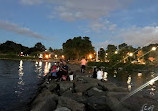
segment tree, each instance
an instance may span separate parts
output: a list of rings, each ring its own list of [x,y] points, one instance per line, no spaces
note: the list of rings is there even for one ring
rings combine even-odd
[[[41,52],[46,50],[45,46],[40,42],[36,43],[34,47],[33,47],[35,51],[37,51]]]
[[[18,55],[22,52],[24,52],[24,55],[29,49],[29,48],[21,45],[21,44],[14,43],[13,41],[6,41],[5,43],[1,44],[0,45],[0,50],[1,48],[0,52],[6,54],[13,54]]]
[[[128,45],[125,43],[123,43],[118,46],[119,48],[119,50],[127,47]]]
[[[94,51],[94,47],[92,45],[90,39],[89,41],[89,37],[75,37],[72,39],[67,40],[64,44],[63,42],[63,48],[64,54],[66,58],[79,59],[80,57],[88,55],[89,53],[93,53]]]
[[[105,61],[105,50],[102,48],[101,47],[98,53],[99,58],[101,61]]]
[[[52,52],[53,52],[53,51],[52,47],[49,47],[49,51]]]

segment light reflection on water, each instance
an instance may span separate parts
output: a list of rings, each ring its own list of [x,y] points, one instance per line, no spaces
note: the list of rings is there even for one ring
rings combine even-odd
[[[116,71],[115,69],[113,72],[114,73],[104,72],[104,77],[102,78],[106,81],[111,81],[115,83],[120,86],[128,88],[129,91],[132,91],[139,87],[147,82],[150,81],[150,82],[148,87],[145,88],[147,89],[144,89],[150,91],[149,94],[154,95],[153,91],[154,93],[155,91],[157,86],[156,81],[152,80],[154,81],[151,81],[150,80],[156,77],[156,73],[154,72],[131,72],[133,73],[125,72],[121,72],[121,73]]]
[[[34,62],[30,61],[24,61],[22,60],[18,61],[4,60],[0,60],[0,82],[1,86],[0,95],[0,111],[22,111],[27,109],[27,105],[26,104],[36,91],[37,87],[38,88],[37,84],[43,79],[41,79],[44,74],[48,73],[52,63],[39,61]]]

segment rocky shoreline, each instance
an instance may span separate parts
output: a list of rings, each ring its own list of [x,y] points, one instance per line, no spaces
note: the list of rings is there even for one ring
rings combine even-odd
[[[31,111],[130,111],[129,109],[120,103],[120,98],[124,97],[125,96],[129,93],[127,89],[125,88],[119,87],[114,84],[115,83],[110,82],[100,81],[96,79],[91,78],[88,73],[81,74],[79,70],[75,70],[78,68],[72,68],[75,75],[76,75],[74,80],[72,81],[63,81],[57,82],[53,79],[49,84],[45,81],[41,84],[37,95],[33,100],[31,103]],[[77,67],[77,65],[73,64],[72,67]]]

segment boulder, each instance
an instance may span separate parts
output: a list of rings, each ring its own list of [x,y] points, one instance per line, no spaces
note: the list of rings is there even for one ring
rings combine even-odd
[[[84,96],[83,97],[81,93],[72,93],[70,90],[65,92],[61,95],[65,97],[71,98],[71,99],[81,103],[85,103],[86,102],[86,98]]]
[[[108,91],[117,92],[128,92],[128,89],[126,88],[119,87],[114,84],[115,83],[107,82],[99,82],[98,85],[102,87],[104,91]]]
[[[52,111],[56,109],[57,103],[54,98],[55,98],[54,95],[47,95],[49,96],[45,96],[39,99],[40,100],[35,102],[37,103],[33,105],[31,111]]]
[[[94,83],[83,83],[85,84],[80,83],[76,83],[75,86],[75,91],[78,92],[82,92],[82,93],[89,89],[98,85],[95,81]]]
[[[61,96],[59,99],[58,104],[59,106],[66,107],[72,110],[73,111],[84,111],[85,109],[85,105],[81,103],[78,103],[78,102],[67,97],[65,97]]]
[[[53,82],[51,82],[45,86],[51,91],[55,90],[57,86],[57,84]]]
[[[108,105],[107,106],[107,102],[106,97],[97,97],[93,96],[87,99],[86,110],[89,111],[112,111]]]
[[[107,103],[110,108],[111,109],[113,110],[111,111],[130,111],[130,110],[126,108],[121,104],[119,100],[113,97],[107,97],[106,100],[107,98]],[[133,109],[132,111],[134,111]]]
[[[110,97],[110,96],[113,97],[117,98],[118,100],[122,100],[121,99],[129,94],[128,92],[107,92],[107,96]]]
[[[64,92],[68,90],[71,90],[73,87],[73,83],[68,81],[61,81],[59,84],[60,88],[60,92]]]
[[[105,93],[104,91],[99,89],[95,87],[93,88],[92,88],[85,92],[84,95],[89,97],[94,96],[98,97],[99,96],[105,96],[106,95],[106,91]]]
[[[59,107],[54,111],[72,111],[66,107]]]

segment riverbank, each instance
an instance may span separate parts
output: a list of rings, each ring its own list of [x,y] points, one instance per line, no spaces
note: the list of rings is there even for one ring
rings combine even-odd
[[[79,70],[80,66],[76,64],[75,64],[68,65],[74,73],[75,77],[73,81],[63,81],[57,82],[53,80],[49,83],[48,85],[46,81],[45,81],[41,84],[37,95],[31,103],[31,111],[54,111],[52,110],[59,111],[130,111],[130,108],[120,103],[121,98],[129,94],[128,89],[116,86],[114,83],[110,82],[100,81],[96,79],[91,78],[90,75],[92,74],[87,73],[81,74]]]

